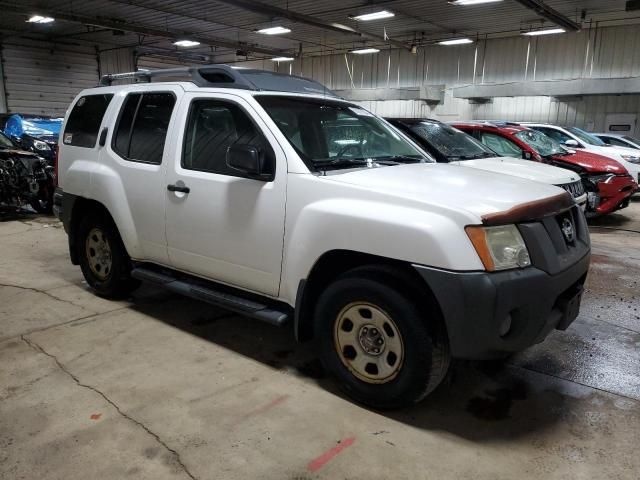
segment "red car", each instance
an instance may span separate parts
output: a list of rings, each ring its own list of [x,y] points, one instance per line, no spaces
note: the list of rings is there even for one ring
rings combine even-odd
[[[533,160],[568,169],[579,173],[588,194],[587,215],[593,216],[606,214],[627,207],[631,196],[638,190],[638,185],[621,164],[607,157],[583,151],[569,150],[541,132],[527,128],[516,123],[460,122],[451,122],[452,126],[473,136],[500,155]]]

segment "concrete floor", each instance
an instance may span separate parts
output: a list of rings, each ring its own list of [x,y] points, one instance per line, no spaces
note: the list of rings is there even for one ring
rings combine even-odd
[[[640,265],[640,201],[627,210],[594,222],[592,233],[594,258],[581,317],[565,332],[554,332],[546,342],[512,358],[504,365],[456,362],[449,380],[422,404],[402,411],[384,414],[363,408],[342,397],[314,360],[308,345],[296,345],[289,329],[278,329],[148,287],[141,289],[130,302],[111,302],[94,297],[84,283],[79,269],[68,262],[65,234],[55,219],[25,216],[0,223],[0,479],[250,479],[366,478],[371,479],[505,479],[509,478],[640,479],[640,303],[637,294]]]

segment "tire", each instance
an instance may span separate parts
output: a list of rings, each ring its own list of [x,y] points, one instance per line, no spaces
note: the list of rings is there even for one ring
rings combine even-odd
[[[415,296],[402,289],[401,276],[390,275],[388,270],[384,269],[361,268],[344,274],[331,284],[319,297],[314,314],[314,330],[320,359],[325,369],[337,379],[342,390],[356,401],[377,409],[392,409],[411,405],[421,400],[435,389],[446,376],[450,362],[448,343],[439,310],[426,302],[417,302]],[[381,336],[383,345],[375,351]],[[382,329],[371,327],[382,325]]]
[[[99,296],[116,299],[125,297],[141,285],[139,281],[131,277],[132,264],[116,227],[112,220],[100,212],[91,211],[86,213],[80,222],[77,231],[76,245],[78,257],[83,274],[87,282]]]

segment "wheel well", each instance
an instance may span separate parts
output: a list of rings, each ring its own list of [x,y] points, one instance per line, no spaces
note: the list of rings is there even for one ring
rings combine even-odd
[[[77,255],[76,242],[78,226],[80,223],[83,217],[89,214],[96,215],[101,214],[114,221],[105,206],[96,201],[78,197],[74,202],[69,225],[68,239],[69,241],[69,251],[72,263],[75,265],[79,265],[79,260]]]
[[[375,270],[376,276],[383,276],[419,304],[427,308],[435,307],[442,318],[439,305],[430,288],[424,280],[410,264],[406,262],[358,252],[343,250],[335,250],[323,254],[314,265],[308,277],[300,282],[296,301],[295,318],[295,334],[298,341],[308,341],[314,339],[313,318],[316,302],[323,291],[330,283],[344,273],[354,270],[364,268]],[[444,322],[439,322],[438,328],[444,327]]]

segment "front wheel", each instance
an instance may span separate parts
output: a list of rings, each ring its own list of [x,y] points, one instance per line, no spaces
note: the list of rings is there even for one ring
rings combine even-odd
[[[110,298],[122,298],[137,288],[141,283],[130,276],[131,268],[131,262],[116,227],[112,221],[104,215],[97,213],[93,213],[84,217],[79,224],[77,242],[78,256],[83,274],[88,284],[95,290],[98,295]]]
[[[319,298],[315,314],[315,329],[322,365],[337,378],[342,389],[355,400],[375,408],[385,409],[402,407],[419,401],[435,389],[445,377],[450,361],[447,339],[441,332],[439,312],[427,305],[420,305],[410,297],[390,285],[398,285],[370,270],[344,275],[328,287]]]

